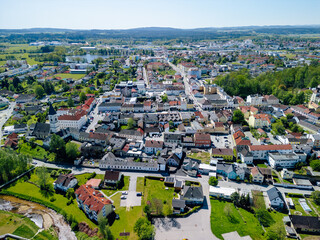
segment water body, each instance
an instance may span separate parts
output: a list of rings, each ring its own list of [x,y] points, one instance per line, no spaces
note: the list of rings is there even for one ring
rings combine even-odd
[[[53,226],[57,233],[60,240],[77,240],[74,232],[72,231],[70,226],[64,221],[63,216],[50,209],[39,204],[17,198],[10,196],[0,195],[0,210],[8,211],[11,212],[23,215],[29,218],[40,228],[47,229]]]
[[[94,60],[100,57],[104,58],[108,58],[112,56],[104,55],[97,55],[85,54],[87,55],[77,56],[66,56],[66,62],[75,62],[75,58],[79,58],[83,60],[83,62],[87,63],[91,63]]]

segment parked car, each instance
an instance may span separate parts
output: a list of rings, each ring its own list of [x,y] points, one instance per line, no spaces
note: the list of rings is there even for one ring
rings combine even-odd
[[[127,199],[126,198],[126,196],[122,195],[121,198],[123,200]]]
[[[142,196],[142,192],[137,192],[136,196],[137,195],[138,196]]]
[[[128,193],[129,192],[126,191],[122,192],[122,195],[128,195]]]

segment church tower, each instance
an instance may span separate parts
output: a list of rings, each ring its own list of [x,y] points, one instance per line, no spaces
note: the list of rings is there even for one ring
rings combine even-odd
[[[49,115],[48,113],[50,124],[50,129],[52,133],[55,133],[59,131],[60,130],[59,126],[58,117],[56,112],[53,107],[51,103],[49,103]]]

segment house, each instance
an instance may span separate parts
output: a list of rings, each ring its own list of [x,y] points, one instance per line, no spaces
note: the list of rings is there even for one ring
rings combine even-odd
[[[286,145],[253,145],[249,146],[249,149],[253,155],[253,159],[256,160],[260,159],[261,160],[267,160],[269,152],[277,152],[286,154],[287,153],[291,153],[293,152],[292,145],[288,144],[284,144]]]
[[[68,114],[62,115],[58,117],[58,120],[60,129],[64,129],[69,127],[79,129],[86,123],[87,119],[86,115],[86,111],[82,110],[78,110],[74,112],[70,112],[69,110]]]
[[[176,167],[180,166],[181,162],[182,159],[177,156],[177,154],[171,154],[166,160],[167,167],[168,166]]]
[[[181,143],[182,137],[180,133],[164,133],[164,144],[166,145],[175,144],[177,145]]]
[[[287,170],[289,169],[283,168],[281,172],[281,177],[284,179],[288,180],[292,180],[294,173],[294,172]]]
[[[140,129],[136,130],[124,129],[119,132],[118,136],[121,137],[129,139],[141,140],[143,139],[143,135],[144,135],[143,131],[139,130]]]
[[[240,159],[242,163],[251,164],[253,163],[253,155],[249,150],[248,145],[243,145],[242,150],[238,153],[240,155]],[[238,145],[241,146],[242,146],[242,145]]]
[[[207,148],[211,146],[211,138],[210,134],[202,133],[198,133],[194,134],[194,139],[195,147],[202,148]]]
[[[175,214],[179,214],[184,212],[186,207],[186,202],[185,200],[177,199],[172,199],[172,203],[173,213]]]
[[[313,134],[312,136],[311,134],[311,140],[312,138],[314,148],[320,148],[320,134]]]
[[[285,153],[270,152],[269,155],[269,163],[271,167],[275,169],[290,168],[295,168],[295,166],[298,162],[302,162],[300,158],[297,154],[293,153],[289,153],[283,154]]]
[[[77,181],[76,177],[73,176],[73,174],[60,174],[56,181],[54,183],[54,189],[64,191],[62,192],[66,192],[68,189],[73,188],[77,185],[78,181]]]
[[[271,121],[268,115],[266,114],[257,114],[249,117],[249,126],[255,128],[259,128],[270,127],[271,125]]]
[[[209,195],[218,198],[222,198],[230,200],[233,193],[237,192],[236,189],[232,188],[228,188],[218,187],[210,186],[209,191]]]
[[[122,176],[121,172],[117,171],[111,171],[107,170],[105,171],[104,180],[104,184],[107,185],[116,185],[119,180],[120,182],[120,180]]]
[[[270,188],[272,189],[267,190],[268,202],[269,207],[271,207],[275,209],[280,210],[284,208],[285,206],[285,202],[281,192],[275,187]]]
[[[320,233],[320,221],[318,217],[308,216],[293,215],[289,215],[290,220],[293,227],[298,233],[309,233],[316,234]]]
[[[8,135],[5,141],[4,146],[7,147],[15,149],[17,147],[18,143],[18,134],[16,133],[10,133],[12,134]]]
[[[244,180],[246,176],[246,169],[243,167],[239,165],[235,164],[230,164],[218,162],[216,170],[217,174],[220,174],[228,178],[228,179],[235,180],[238,178],[241,180]]]
[[[88,217],[98,223],[98,219],[103,218],[101,217],[106,218],[109,214],[113,212],[113,207],[112,202],[108,199],[104,198],[103,194],[96,190],[90,185],[81,185],[75,192],[76,198],[79,208],[83,210]]]
[[[204,197],[202,187],[189,186],[185,186],[182,190],[180,195],[180,199],[183,200],[185,200],[187,206],[188,205],[202,205],[204,200]]]
[[[146,139],[145,146],[145,153],[150,154],[156,154],[157,152],[162,150],[163,146],[163,141],[147,140]]]
[[[102,180],[100,179],[91,179],[87,181],[86,184],[87,186],[91,185],[92,187],[93,188],[97,190],[100,188]]]
[[[256,166],[252,168],[251,169],[252,182],[259,183],[263,183],[264,179],[264,177],[262,173],[261,172],[259,167]]]
[[[174,183],[174,187],[175,191],[179,192],[179,190],[180,192],[183,187],[183,181],[182,181],[175,179]]]

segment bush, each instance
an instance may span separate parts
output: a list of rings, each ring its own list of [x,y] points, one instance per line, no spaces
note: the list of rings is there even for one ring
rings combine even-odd
[[[52,202],[56,201],[56,198],[55,197],[51,197],[50,200],[50,202]]]

